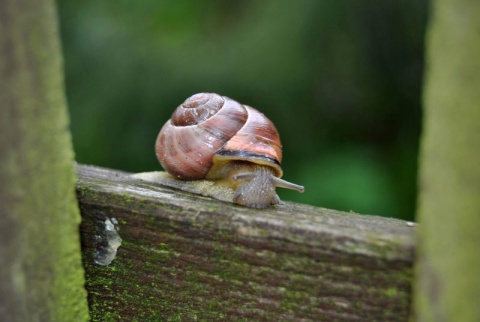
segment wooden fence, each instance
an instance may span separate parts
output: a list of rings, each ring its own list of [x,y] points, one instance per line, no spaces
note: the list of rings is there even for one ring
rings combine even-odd
[[[83,220],[81,228],[83,261],[86,273],[91,318],[96,321],[122,320],[137,321],[177,320],[186,321],[254,320],[269,321],[344,321],[407,321],[410,313],[412,269],[415,244],[415,225],[401,220],[350,213],[286,202],[267,210],[255,210],[175,190],[161,185],[132,178],[130,174],[103,168],[79,165],[77,191]]]

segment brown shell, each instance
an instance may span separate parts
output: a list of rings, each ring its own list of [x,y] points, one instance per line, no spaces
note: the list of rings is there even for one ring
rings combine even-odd
[[[206,178],[214,165],[221,166],[226,162],[241,160],[271,166],[279,177],[283,174],[280,165],[282,157],[281,145],[278,133],[273,123],[260,112],[251,107],[243,105],[227,97],[211,93],[201,93],[192,96],[176,109],[171,118],[163,127],[158,136],[155,149],[157,157],[164,169],[173,175],[181,179],[190,180]]]

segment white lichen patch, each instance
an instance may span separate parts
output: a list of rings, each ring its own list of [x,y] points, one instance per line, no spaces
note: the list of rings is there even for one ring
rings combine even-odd
[[[115,218],[111,218],[105,217],[105,221],[99,221],[95,237],[96,244],[96,250],[94,259],[95,263],[102,266],[106,266],[110,264],[115,258],[117,253],[117,249],[121,246],[122,240],[118,232],[118,222]]]

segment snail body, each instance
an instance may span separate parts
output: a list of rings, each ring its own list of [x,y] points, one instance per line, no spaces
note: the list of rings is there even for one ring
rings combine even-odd
[[[232,202],[254,208],[265,208],[272,204],[278,204],[280,200],[275,191],[276,186],[303,192],[303,187],[280,179],[283,173],[280,165],[282,158],[281,144],[278,132],[272,122],[263,114],[255,109],[218,94],[201,93],[192,96],[176,109],[171,117],[162,128],[156,140],[155,149],[158,160],[164,169],[177,179],[193,183],[199,180],[206,180],[234,191]],[[218,190],[209,188],[206,194],[225,201],[225,196],[218,196]]]

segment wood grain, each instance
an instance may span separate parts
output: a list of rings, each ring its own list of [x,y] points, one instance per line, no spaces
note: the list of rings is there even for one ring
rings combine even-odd
[[[90,166],[78,165],[77,194],[83,218],[81,229],[84,266],[86,270],[87,288],[92,319],[105,321],[114,320],[173,320],[192,321],[196,320],[327,321],[405,321],[409,317],[415,229],[415,225],[401,220],[355,214],[287,202],[266,210],[255,210],[172,189],[161,185],[132,178],[128,173]],[[108,218],[117,220],[122,243],[116,257],[109,266],[95,265],[95,256],[106,247],[104,222]]]

